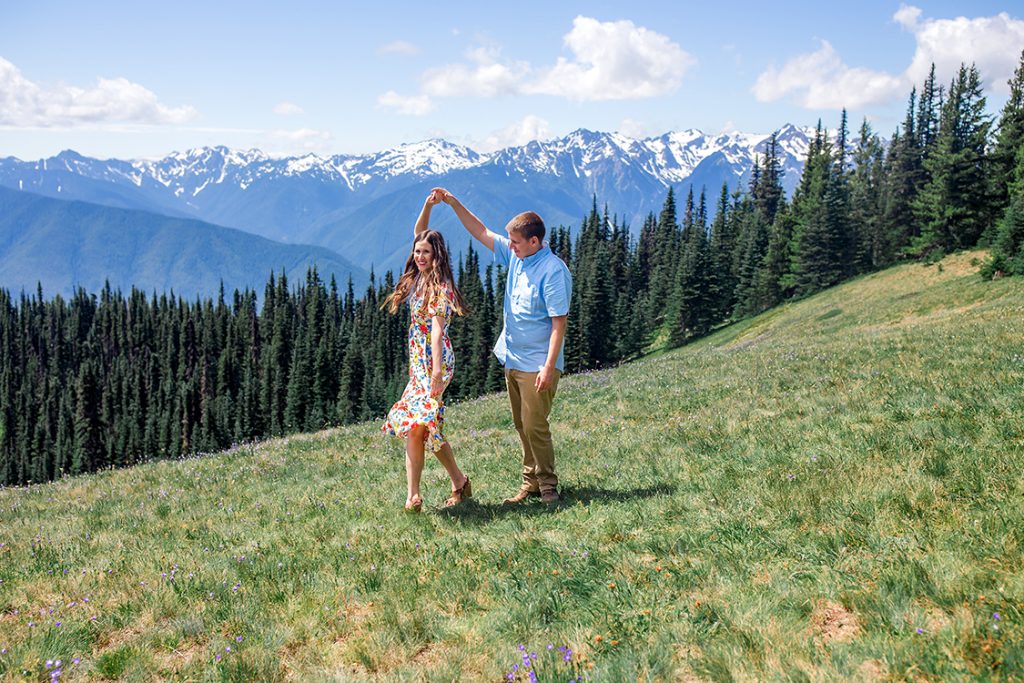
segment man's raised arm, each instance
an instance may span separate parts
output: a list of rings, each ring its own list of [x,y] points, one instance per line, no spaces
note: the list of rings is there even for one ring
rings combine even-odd
[[[487,228],[481,221],[450,193],[442,188],[435,188],[433,192],[439,192],[442,200],[452,208],[467,231],[489,250],[493,251],[496,235]]]

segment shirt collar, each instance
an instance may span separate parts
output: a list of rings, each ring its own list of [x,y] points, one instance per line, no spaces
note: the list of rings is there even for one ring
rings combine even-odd
[[[545,253],[551,253],[551,250],[547,241],[545,241],[542,246],[538,251],[531,255],[521,259],[524,264],[529,264],[539,260],[538,257],[542,257]]]

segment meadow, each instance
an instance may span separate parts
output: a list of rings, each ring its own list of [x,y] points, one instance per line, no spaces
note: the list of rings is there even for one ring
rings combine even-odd
[[[980,251],[878,272],[720,330],[696,343],[615,368],[563,378],[552,416],[564,501],[556,505],[501,506],[520,480],[518,442],[502,393],[448,407],[449,435],[460,463],[472,478],[475,497],[456,509],[441,509],[449,484],[437,462],[427,463],[424,514],[406,514],[402,446],[379,435],[377,422],[240,446],[223,453],[0,491],[0,680],[361,681],[477,681],[1022,680],[1024,666],[1024,280],[1009,278],[985,282],[977,274]]]

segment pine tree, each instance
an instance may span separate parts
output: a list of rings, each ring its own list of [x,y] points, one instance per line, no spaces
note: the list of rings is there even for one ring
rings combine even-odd
[[[1004,105],[999,119],[995,142],[989,156],[989,195],[988,199],[990,214],[988,222],[992,224],[998,222],[1010,204],[1011,196],[1010,188],[1015,180],[1016,156],[1024,146],[1024,51],[1022,51],[1020,62],[1012,78],[1008,81],[1009,89],[1009,97]]]
[[[784,286],[792,286],[795,296],[805,296],[838,283],[844,275],[845,267],[843,260],[844,249],[843,220],[841,213],[845,205],[842,187],[833,157],[831,145],[819,122],[815,137],[810,147],[799,187],[795,193],[793,202],[794,224],[791,268],[783,282]]]
[[[710,272],[711,264],[706,222],[706,199],[703,190],[696,211],[694,211],[692,188],[688,196],[683,228],[681,254],[669,318],[669,344],[676,347],[688,340],[706,334],[711,326]]]
[[[902,130],[898,129],[891,138],[888,152],[886,156],[882,198],[883,210],[882,224],[880,228],[881,238],[877,241],[878,253],[875,260],[878,265],[890,265],[903,255],[903,248],[909,245],[920,233],[917,219],[914,214],[914,207],[924,179],[922,152],[916,131],[914,113],[916,91],[912,89]]]
[[[852,238],[852,260],[854,273],[864,272],[880,267],[888,256],[895,252],[895,246],[889,240],[889,234],[883,228],[883,204],[884,152],[881,142],[865,117],[860,128],[858,144],[853,156],[854,168],[850,181],[850,227]]]
[[[678,222],[674,190],[670,187],[654,228],[648,249],[650,264],[650,277],[647,290],[647,320],[649,329],[655,329],[663,322],[665,313],[675,282],[677,259],[681,238]]]
[[[990,278],[998,274],[1013,275],[1024,275],[1024,146],[1018,150],[1014,179],[1010,191],[1010,202],[998,226],[992,249],[992,258],[983,268],[982,274]]]
[[[733,267],[737,245],[736,225],[731,215],[730,198],[728,183],[723,183],[717,204],[715,216],[711,226],[710,244],[711,274],[709,285],[709,293],[712,309],[712,318],[716,323],[725,320],[731,313],[735,304],[736,279]]]
[[[988,212],[985,156],[991,119],[985,112],[985,99],[976,67],[961,65],[958,74],[951,83],[949,96],[943,106],[933,154],[925,159],[925,167],[930,178],[914,204],[915,215],[921,224],[921,233],[912,243],[912,254],[923,257],[934,257],[953,250],[975,246],[985,229]]]

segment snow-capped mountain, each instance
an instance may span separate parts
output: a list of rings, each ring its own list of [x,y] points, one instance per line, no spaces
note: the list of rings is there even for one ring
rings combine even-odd
[[[0,185],[43,195],[192,218],[247,231],[276,240],[323,245],[360,262],[386,268],[399,266],[408,248],[408,233],[428,188],[442,184],[460,196],[489,225],[498,230],[510,216],[529,207],[539,211],[549,224],[576,227],[595,199],[635,229],[647,213],[658,210],[670,186],[679,192],[707,190],[710,205],[724,182],[732,189],[747,183],[756,155],[763,153],[769,135],[734,132],[710,136],[698,130],[677,131],[643,139],[579,129],[560,139],[534,142],[486,154],[439,139],[404,145],[375,154],[273,158],[256,149],[244,151],[213,147],[177,152],[156,160],[99,160],[66,151],[52,158],[27,162],[12,158],[0,159]],[[813,130],[788,125],[777,131],[787,193],[796,186]],[[457,230],[452,232],[453,249],[461,249],[469,239]],[[451,217],[438,211],[439,226],[453,225]]]

